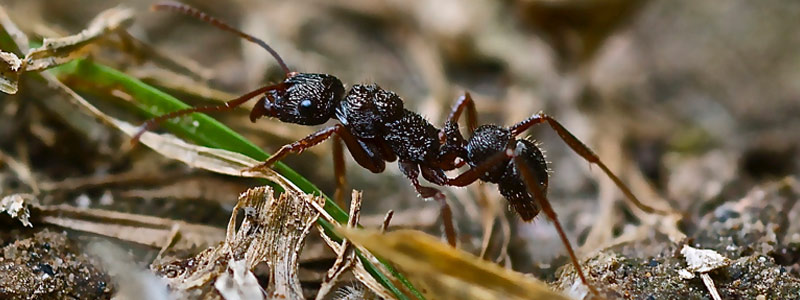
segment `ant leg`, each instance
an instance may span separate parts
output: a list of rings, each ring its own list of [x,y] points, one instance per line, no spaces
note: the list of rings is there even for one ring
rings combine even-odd
[[[458,99],[440,133],[440,140],[443,144],[449,136],[447,136],[448,124],[453,123],[457,123],[462,111],[466,108],[467,120],[467,127],[469,131],[469,136],[473,135],[478,125],[477,112],[474,102],[469,92],[465,92],[463,96]],[[481,257],[484,257],[489,245],[489,240],[491,236],[491,231],[495,218],[499,217],[494,203],[490,201],[486,193],[485,185],[480,184],[475,187],[478,203],[485,209],[492,213],[482,215],[483,231],[483,238],[481,252]],[[450,183],[453,185],[462,186],[468,185],[477,180],[482,172],[472,174],[463,174]],[[466,162],[462,160],[454,165],[457,169]]]
[[[537,200],[542,210],[553,223],[568,253],[577,273],[581,280],[589,289],[594,295],[598,295],[598,293],[594,286],[589,283],[583,272],[582,268],[579,263],[576,255],[559,221],[555,212],[546,196],[538,183],[539,181],[535,173],[531,171],[529,167],[522,157],[514,153],[514,162],[516,167],[520,172],[521,176],[524,181],[528,191],[533,195],[535,200]]]
[[[513,136],[517,136],[532,126],[546,122],[572,150],[587,161],[594,164],[598,165],[636,207],[648,213],[654,213],[664,215],[670,214],[671,212],[654,208],[641,202],[617,176],[600,160],[598,156],[576,137],[565,128],[557,121],[553,118],[543,113],[538,113],[529,118],[510,127],[509,128]]]
[[[453,122],[457,122],[463,110],[466,108],[467,116],[467,123],[470,134],[472,134],[477,127],[477,113],[475,105],[473,100],[469,92],[465,92],[465,94],[458,99],[451,112],[447,120]]]
[[[514,144],[510,144],[506,150],[495,154],[487,160],[465,172],[453,179],[448,178],[446,184],[457,186],[465,186],[479,179],[489,168],[493,167],[507,159],[512,158],[514,162],[521,174],[526,186],[533,198],[539,201],[539,205],[548,217],[553,222],[579,276],[583,283],[587,285],[593,294],[597,295],[597,291],[588,282],[585,277],[572,247],[557,217],[555,212],[538,184],[534,184],[539,181],[535,174],[531,171],[523,159],[516,153]]]
[[[278,84],[262,87],[247,93],[237,98],[228,101],[220,105],[208,106],[201,106],[178,110],[156,117],[150,119],[145,122],[137,133],[132,136],[131,143],[135,145],[143,133],[147,131],[155,128],[162,123],[172,118],[195,113],[218,112],[231,110],[256,97],[268,91],[283,88],[283,83],[278,83]]]
[[[333,159],[334,171],[336,179],[336,189],[334,195],[334,200],[340,207],[344,207],[344,196],[345,188],[347,184],[346,177],[346,173],[342,142],[340,137],[337,135],[333,137]]]
[[[344,142],[354,159],[362,166],[375,173],[379,173],[384,170],[385,164],[379,155],[368,152],[355,136],[352,135],[348,129],[341,124],[322,129],[296,142],[282,146],[276,153],[271,156],[263,163],[257,166],[248,169],[248,171],[258,171],[269,167],[291,153],[301,153],[305,150],[314,146],[328,139],[334,134],[338,135]]]
[[[513,157],[513,151],[507,148],[504,152],[500,152],[495,154],[488,159],[474,167],[473,167],[454,178],[446,178],[445,182],[440,185],[447,185],[461,187],[467,186],[480,179],[481,175],[485,174],[491,168],[503,162],[508,159]]]
[[[460,116],[465,108],[467,112],[467,124],[470,135],[472,134],[477,127],[477,113],[475,105],[473,100],[469,92],[465,92],[463,96],[459,97],[456,103],[451,110],[446,122],[450,122],[457,123]],[[446,137],[445,132],[444,126],[440,131],[439,135],[441,143],[444,143]]]
[[[409,162],[401,162],[397,163],[402,173],[410,180],[418,193],[424,198],[434,198],[440,205],[442,218],[445,229],[445,234],[449,244],[455,248],[456,246],[457,238],[455,228],[453,222],[452,212],[450,207],[446,201],[445,195],[439,190],[435,188],[420,185],[418,178],[420,172],[419,165]]]

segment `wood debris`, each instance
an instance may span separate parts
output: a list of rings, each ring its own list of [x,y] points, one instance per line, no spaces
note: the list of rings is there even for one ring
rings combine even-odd
[[[269,299],[302,299],[303,295],[297,271],[298,265],[297,259],[302,248],[305,238],[318,216],[311,203],[323,204],[323,198],[298,193],[286,192],[275,198],[270,187],[258,187],[249,190],[240,196],[240,200],[230,219],[225,241],[215,247],[207,249],[194,257],[154,263],[152,268],[167,279],[169,286],[176,295],[195,295],[198,291],[203,299],[215,299],[219,297],[218,293],[225,295],[234,295],[230,299],[250,299],[248,295],[252,295],[252,269],[261,262],[266,262],[269,267],[269,283],[263,296]],[[235,226],[239,211],[244,211],[244,218],[238,231]],[[208,288],[217,280],[222,280],[222,283],[213,284],[217,293]]]

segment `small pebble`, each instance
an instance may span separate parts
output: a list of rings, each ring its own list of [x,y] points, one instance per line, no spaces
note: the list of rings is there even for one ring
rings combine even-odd
[[[114,200],[112,193],[108,190],[106,190],[100,198],[99,201],[100,204],[106,206],[112,205]]]
[[[75,201],[77,207],[80,208],[84,208],[82,209],[88,208],[91,204],[91,200],[86,194],[82,194],[76,198]]]
[[[653,267],[655,267],[659,265],[659,262],[653,259],[652,259],[648,262],[648,266]]]
[[[50,275],[46,278],[49,278],[49,276],[53,276],[55,274],[51,266],[47,264],[40,264],[38,269],[47,275]],[[44,275],[43,278],[45,278]]]

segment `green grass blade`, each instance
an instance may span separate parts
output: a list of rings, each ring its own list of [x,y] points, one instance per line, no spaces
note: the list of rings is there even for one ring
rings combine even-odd
[[[114,90],[125,93],[135,100],[133,104],[140,114],[148,118],[154,117],[169,112],[190,107],[176,98],[154,87],[110,67],[99,64],[87,59],[79,59],[49,70],[53,74],[70,82],[81,82],[76,88],[87,87],[86,92],[96,92],[96,90]],[[258,160],[265,160],[269,155],[240,135],[223,124],[204,114],[195,113],[184,117],[166,122],[163,127],[178,135],[191,140],[200,145],[237,152],[251,157]],[[309,181],[280,162],[275,165],[274,169],[307,193],[322,195],[326,200],[324,208],[334,219],[341,223],[346,222],[348,218],[347,213],[335,204],[332,200]],[[370,274],[400,299],[408,299],[380,270],[373,265],[358,252],[359,257]],[[401,275],[394,270],[390,265],[385,264],[386,268],[406,286],[417,298],[424,299],[420,293]],[[336,236],[332,224],[320,220],[320,225],[332,236]]]

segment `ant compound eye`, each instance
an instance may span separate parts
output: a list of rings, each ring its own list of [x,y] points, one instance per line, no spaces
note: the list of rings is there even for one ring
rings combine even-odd
[[[303,115],[307,115],[313,112],[313,104],[311,100],[309,99],[304,99],[299,103],[298,108],[300,114]]]

